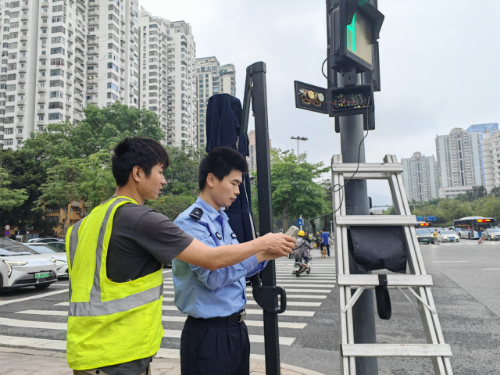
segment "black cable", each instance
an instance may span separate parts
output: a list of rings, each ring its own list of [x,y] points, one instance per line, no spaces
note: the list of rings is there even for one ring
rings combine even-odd
[[[342,191],[339,207],[339,208],[334,211],[333,213],[337,212],[341,207],[344,197],[345,192],[344,191],[345,187],[353,178],[357,173],[359,169],[360,161],[360,148],[368,134],[368,124],[369,108],[370,98],[368,98],[367,105],[367,110],[366,119],[367,127],[366,134],[362,139],[359,144],[358,149],[358,159],[357,166],[356,170],[348,180],[342,185],[338,184],[332,185],[332,191],[333,193],[337,192]],[[335,186],[339,185],[339,189],[335,190]],[[333,169],[333,160],[331,163],[331,169]]]
[[[321,70],[323,75],[327,80],[329,86],[332,87],[334,86],[333,83],[330,82],[327,75],[325,75],[324,70],[324,65],[327,60],[333,55],[336,53],[334,52],[327,56],[327,58],[323,61]]]

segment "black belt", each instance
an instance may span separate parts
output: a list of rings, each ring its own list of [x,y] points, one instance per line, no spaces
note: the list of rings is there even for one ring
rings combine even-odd
[[[198,321],[214,322],[227,323],[234,323],[236,322],[241,323],[245,320],[246,316],[246,312],[247,311],[243,310],[239,312],[226,317],[203,318],[196,318],[188,315],[188,319],[194,319]]]

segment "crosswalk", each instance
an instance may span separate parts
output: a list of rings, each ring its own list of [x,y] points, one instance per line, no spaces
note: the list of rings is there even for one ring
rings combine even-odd
[[[287,310],[278,316],[280,345],[290,346],[307,331],[307,327],[315,318],[316,313],[323,308],[328,299],[332,297],[336,283],[334,258],[321,259],[318,251],[313,251],[313,260],[310,274],[303,274],[298,278],[292,273],[294,261],[284,258],[276,261],[276,272],[277,284],[285,289],[287,294]],[[55,293],[46,293],[47,297],[27,301],[23,299],[9,304],[9,312],[0,311],[0,330],[1,334],[0,343],[10,340],[17,345],[35,348],[45,347],[64,348],[67,324],[68,295],[65,291],[68,287],[68,281],[61,281],[51,285]],[[164,276],[163,324],[165,333],[160,354],[169,358],[177,358],[182,330],[186,316],[180,313],[174,303],[174,287],[171,272],[166,269]],[[252,287],[247,287],[247,295],[246,318],[252,350],[255,355],[263,354],[263,312],[252,296]]]

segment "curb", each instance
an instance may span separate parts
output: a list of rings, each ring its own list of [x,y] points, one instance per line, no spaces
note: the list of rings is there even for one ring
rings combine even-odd
[[[38,356],[48,358],[46,359],[64,358],[64,364],[66,355],[64,351],[58,351],[38,349],[31,349],[20,347],[0,346],[0,354],[14,354]],[[285,370],[286,375],[290,373],[287,371],[292,371],[297,374],[304,375],[325,375],[325,374],[291,365],[281,363],[282,370]],[[180,360],[177,356],[171,355],[161,355],[155,356],[155,362],[163,361],[168,362],[174,362],[178,363]],[[251,362],[258,367],[262,368],[265,363],[264,359],[258,358],[264,356],[251,355]],[[257,371],[251,373],[263,373],[257,370]],[[22,370],[22,366],[20,366],[19,370]]]

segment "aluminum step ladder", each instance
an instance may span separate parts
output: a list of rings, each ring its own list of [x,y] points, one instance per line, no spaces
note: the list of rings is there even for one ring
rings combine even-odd
[[[431,275],[427,275],[415,231],[416,217],[411,214],[401,176],[403,169],[402,164],[397,163],[396,155],[386,155],[382,164],[354,163],[342,163],[342,155],[333,155],[332,160],[332,172],[335,233],[337,281],[339,291],[341,344],[340,353],[342,375],[356,375],[355,357],[431,357],[435,375],[452,375],[450,358],[452,354],[450,346],[445,343],[431,290],[433,283]],[[403,294],[418,310],[424,327],[427,344],[356,344],[354,340],[352,307],[365,289],[372,289],[379,285],[378,274],[350,275],[347,226],[403,226],[406,245],[408,266],[411,274],[387,274],[387,288],[400,290]],[[394,207],[397,215],[378,216],[372,215],[346,215],[344,191],[338,187],[350,179],[388,179]],[[405,293],[404,289],[414,296],[417,304]]]

